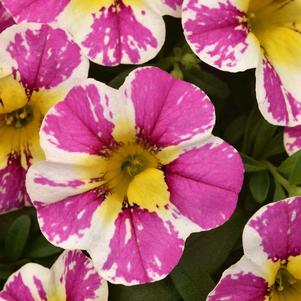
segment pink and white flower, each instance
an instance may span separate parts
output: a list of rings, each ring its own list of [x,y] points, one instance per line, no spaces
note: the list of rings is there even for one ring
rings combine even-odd
[[[80,49],[63,30],[50,27],[46,25],[35,24],[13,25],[0,34],[0,160],[0,214],[22,207],[26,204],[31,204],[25,188],[25,175],[29,166],[34,162],[44,159],[44,154],[39,143],[39,130],[43,117],[51,106],[65,97],[68,92],[78,79],[87,79],[89,64],[87,59],[81,55]]]
[[[3,6],[2,2],[0,2],[0,33],[8,27],[9,27],[15,23],[12,17],[11,16]]]
[[[270,123],[278,125],[295,126],[301,124],[301,16],[301,4],[299,0],[280,0],[276,1],[266,0],[185,0],[183,4],[183,22],[184,32],[188,42],[194,51],[202,60],[211,65],[222,70],[236,72],[256,67],[256,91],[259,108],[264,116]]]
[[[10,276],[3,289],[0,293],[0,301],[44,301],[61,300],[84,301],[108,301],[108,287],[107,282],[102,279],[96,271],[91,260],[80,251],[65,251],[57,260],[50,269],[44,267],[35,263],[29,263]]]
[[[251,218],[244,229],[243,236],[244,255],[240,261],[225,271],[220,281],[216,287],[207,298],[207,301],[221,301],[225,300],[238,301],[266,301],[270,300],[275,301],[283,300],[288,301],[295,301],[300,300],[301,290],[301,196],[280,201],[263,207]]]
[[[88,1],[74,0],[37,1],[19,0],[2,0],[5,6],[13,16],[17,22],[40,22],[45,23],[56,22],[62,27],[69,31],[75,40],[82,48],[89,59],[99,64],[110,66],[121,64],[141,64],[155,57],[161,48],[165,40],[165,27],[163,15],[180,16],[180,7],[183,0],[154,0],[150,1],[130,0],[110,0],[102,1],[92,0]]]
[[[301,126],[291,127],[293,128],[286,127],[284,130],[284,145],[286,150],[289,155],[291,155],[300,150],[301,150]]]
[[[52,108],[45,118],[41,131],[41,143],[46,155],[46,160],[35,165],[28,171],[27,188],[37,210],[40,227],[47,239],[55,245],[68,249],[80,248],[89,252],[100,275],[111,282],[131,285],[159,280],[171,272],[182,254],[185,240],[191,232],[208,230],[219,226],[229,219],[235,208],[243,177],[243,167],[240,157],[234,148],[211,134],[215,121],[214,107],[207,96],[194,85],[173,78],[169,74],[154,67],[136,69],[130,74],[120,89],[116,90],[93,80],[73,88],[64,100]]]

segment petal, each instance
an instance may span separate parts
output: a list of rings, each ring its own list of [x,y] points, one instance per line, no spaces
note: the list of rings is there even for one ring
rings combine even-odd
[[[217,0],[219,1],[205,0],[201,1],[197,0],[184,0],[183,7],[182,20],[185,34],[187,41],[195,53],[206,63],[222,70],[235,72],[257,67],[260,51],[259,43],[256,37],[249,31],[246,20],[246,12],[249,1],[245,0]]]
[[[25,185],[25,181],[26,169],[23,168],[20,161],[20,155],[10,154],[7,159],[7,166],[0,170],[0,214],[8,212],[17,209],[22,208],[25,204],[29,202],[29,198],[26,191]]]
[[[107,282],[100,277],[96,271],[91,260],[80,251],[65,251],[56,261],[51,268],[51,272],[54,274],[57,291],[60,291],[63,297],[62,300],[83,301],[90,301],[94,300],[101,301],[108,301],[108,287]]]
[[[3,114],[12,112],[26,105],[28,101],[28,98],[22,84],[15,80],[12,75],[10,75],[0,79],[0,100],[1,98],[0,114]]]
[[[34,205],[36,206],[40,228],[45,237],[53,244],[66,249],[85,249],[94,241],[93,233],[101,233],[101,227],[99,217],[98,208],[103,201],[103,198],[98,191],[92,190],[92,191],[69,197],[58,202],[49,204],[45,204],[41,201],[39,202],[35,200]]]
[[[150,213],[145,210],[138,208],[128,208],[123,210],[119,215],[115,222],[113,235],[110,241],[110,253],[100,253],[101,245],[90,251],[93,260],[101,275],[113,283],[118,283],[130,285],[156,281],[165,277],[172,270],[179,260],[183,251],[184,241],[171,224],[163,220],[155,213]]]
[[[154,0],[146,3],[145,4],[150,6],[153,10],[158,12],[161,15],[170,15],[176,17],[180,17],[181,15],[181,8],[183,1],[184,0]]]
[[[268,301],[269,291],[269,287],[268,282],[265,280],[264,273],[261,266],[257,266],[244,256],[239,262],[232,266],[227,270],[223,274],[221,279],[213,291],[208,295],[207,301],[221,301],[225,300],[238,301]]]
[[[265,119],[272,124],[288,126],[295,126],[301,123],[301,94],[296,98],[288,88],[289,86],[282,80],[286,77],[286,82],[288,78],[298,87],[297,80],[298,79],[288,72],[287,72],[285,76],[277,71],[277,65],[275,65],[266,57],[264,57],[256,70],[256,91],[259,108]]]
[[[81,54],[80,49],[63,30],[51,27],[47,25],[31,24],[24,24],[11,27],[1,34],[0,41],[2,51],[0,57],[0,61],[9,60],[13,72],[22,82],[30,91],[42,88],[50,89],[57,86],[62,83],[73,78],[86,78],[88,73],[89,63]]]
[[[208,97],[198,88],[191,84],[175,79],[167,73],[155,67],[147,67],[138,69],[131,73],[120,90],[123,95],[134,104],[136,126],[138,127],[139,135],[148,142],[159,147],[177,146],[181,144],[191,144],[204,139],[209,136],[213,128],[215,121],[215,115],[214,108]]]
[[[116,14],[116,6],[112,5],[107,7],[99,8],[99,12],[93,15],[92,23],[86,22],[81,26],[81,30],[76,26],[71,27],[70,30],[75,39],[83,48],[89,59],[97,63],[108,66],[117,65],[121,63],[126,64],[141,64],[155,57],[163,45],[165,38],[165,25],[162,17],[158,14],[144,5],[131,5],[119,4],[118,11]]]
[[[250,220],[245,228],[243,235],[244,246],[245,254],[251,258],[255,262],[259,264],[268,260],[275,262],[288,259],[291,256],[297,256],[301,254],[301,198],[299,197],[288,199],[271,204],[265,206],[255,213],[255,214]]]
[[[6,283],[2,292],[0,292],[0,300],[12,301],[16,300],[33,301],[46,301],[50,297],[52,284],[51,279],[51,275],[49,269],[43,267],[37,264],[33,263],[29,263],[24,266],[19,270],[12,275],[10,277]]]
[[[135,176],[129,185],[127,194],[129,203],[132,206],[137,205],[141,208],[147,209],[149,211],[155,211],[163,207],[169,203],[169,195],[168,188],[165,182],[164,176],[164,172],[160,170],[153,168],[148,168]]]
[[[18,22],[25,21],[30,22],[49,23],[55,20],[56,18],[61,12],[68,4],[71,0],[50,0],[46,1],[40,0],[2,0],[4,5],[10,12],[15,18]]]
[[[27,190],[33,202],[48,204],[57,202],[66,198],[72,196],[82,193],[100,186],[101,181],[100,177],[102,173],[95,166],[92,168],[88,166],[79,166],[42,161],[33,165],[28,172],[26,181]]]
[[[112,133],[114,125],[110,120],[110,116],[107,109],[108,103],[113,99],[117,98],[115,90],[93,80],[90,80],[81,86],[74,87],[67,96],[64,101],[58,104],[52,109],[47,114],[42,125],[41,136],[41,144],[45,152],[47,160],[50,160],[65,163],[74,163],[78,164],[81,162],[86,165],[91,159],[93,164],[98,164],[100,157],[113,142]],[[68,120],[68,126],[66,126],[66,120]]]
[[[235,149],[220,139],[212,136],[201,146],[191,150],[183,154],[176,160],[166,166],[166,180],[171,196],[171,201],[178,209],[182,214],[200,226],[204,231],[219,226],[228,220],[236,207],[238,195],[242,186],[243,176],[243,165],[240,157]]]
[[[1,1],[0,6],[0,33],[5,29],[11,26],[15,23],[12,17],[11,16],[4,7]]]
[[[301,148],[301,126],[297,126],[292,128],[286,127],[284,131],[284,142],[285,148],[288,154],[291,155],[300,150]]]

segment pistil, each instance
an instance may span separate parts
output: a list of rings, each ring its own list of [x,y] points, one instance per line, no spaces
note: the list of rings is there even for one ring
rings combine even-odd
[[[24,107],[9,113],[5,114],[5,123],[7,126],[11,126],[18,129],[23,127],[29,124],[33,119],[33,111],[30,105],[29,105],[24,106]]]

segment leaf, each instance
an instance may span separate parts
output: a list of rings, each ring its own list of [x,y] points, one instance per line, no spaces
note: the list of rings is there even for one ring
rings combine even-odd
[[[29,236],[31,221],[30,217],[26,215],[22,215],[15,220],[10,227],[6,235],[5,242],[5,249],[6,255],[11,261],[15,261],[19,259],[22,255]]]
[[[273,202],[285,199],[287,196],[285,190],[282,186],[282,185],[277,182],[275,182],[275,189],[273,197],[273,201],[275,201]]]
[[[249,186],[252,194],[256,201],[260,203],[264,202],[267,197],[269,191],[270,185],[270,176],[268,172],[266,171],[260,171],[262,172],[255,173],[251,175]]]
[[[123,72],[117,75],[114,79],[109,82],[109,87],[110,85],[113,89],[114,88],[118,89],[124,82],[126,78],[129,74],[129,73],[135,69],[136,68],[130,68],[130,69]]]
[[[246,116],[242,115],[243,116],[239,116],[230,123],[226,129],[224,135],[225,140],[230,143],[232,144],[237,142],[243,135],[245,129],[246,123]]]
[[[180,296],[175,289],[172,282],[169,278],[163,280],[158,282],[147,284],[134,286],[112,285],[109,286],[109,301],[170,301],[182,301]]]
[[[194,84],[200,88],[208,95],[212,98],[221,99],[226,99],[229,95],[230,93],[228,85],[222,80],[213,74],[201,68],[199,69],[195,69],[187,70],[183,69],[184,79]]]
[[[215,285],[214,281],[212,280],[207,271],[202,268],[202,267],[198,265],[197,269],[193,267],[185,266],[183,264],[179,264],[173,271],[171,275],[171,278],[177,290],[185,301],[193,301],[198,300],[200,301],[205,300],[209,293],[211,292]]]
[[[275,133],[277,129],[277,127],[272,125],[268,123],[265,119],[261,118],[258,122],[258,126],[253,144],[253,157],[263,159],[262,153],[270,146],[270,142]]]
[[[245,170],[245,172],[250,173],[257,172],[261,171],[266,170],[266,166],[262,163],[245,154],[241,153],[241,155],[243,159]]]
[[[188,269],[190,274],[196,275],[199,273],[205,273],[202,271],[206,271],[211,275],[216,272],[219,267],[222,266],[236,243],[241,236],[243,228],[247,219],[240,211],[237,211],[231,219],[224,225],[216,229],[210,231],[199,233],[195,233],[190,236],[186,243],[185,250],[183,255],[179,264],[183,266],[185,271]]]
[[[301,150],[300,150],[294,154],[284,161],[282,163],[278,168],[278,171],[287,177],[290,184],[292,185],[296,185],[301,184]]]
[[[33,240],[33,241],[28,247],[26,251],[25,256],[31,258],[39,258],[46,257],[58,254],[63,251],[62,250],[62,249],[52,245],[43,237],[45,236],[40,235],[40,236]]]

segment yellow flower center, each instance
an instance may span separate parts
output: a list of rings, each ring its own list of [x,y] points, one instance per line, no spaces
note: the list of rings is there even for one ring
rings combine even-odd
[[[281,292],[293,286],[298,280],[294,278],[292,274],[287,270],[287,268],[282,266],[279,270],[277,274],[274,286],[274,290]]]
[[[149,149],[138,143],[129,143],[127,144],[121,144],[112,151],[109,155],[106,161],[105,172],[105,181],[109,191],[117,193],[121,195],[126,195],[128,187],[133,178],[144,170],[148,168],[156,168],[159,166],[159,162],[153,150]]]
[[[259,41],[261,46],[265,53],[272,62],[282,65],[284,62],[286,66],[293,67],[301,63],[301,59],[299,54],[301,25],[301,1],[280,0],[276,1],[268,0],[251,0],[249,6],[247,17],[248,25],[252,33],[256,36]]]
[[[273,286],[271,290],[271,294],[269,300],[276,301],[284,300],[289,301],[294,301],[299,300],[301,292],[301,280],[297,279],[291,274],[286,265],[281,265],[276,276],[274,285]]]
[[[133,206],[137,205],[150,211],[153,211],[163,207],[169,202],[169,194],[167,185],[165,182],[165,178],[164,173],[161,169],[161,164],[156,151],[154,148],[147,147],[143,144],[130,142],[131,143],[120,143],[117,147],[113,149],[105,159],[101,168],[104,175],[103,183],[107,190],[109,198],[122,202],[126,206]]]
[[[9,113],[6,113],[4,117],[5,123],[6,125],[11,126],[18,129],[19,128],[21,128],[31,123],[34,117],[33,110],[31,106],[29,105],[27,105],[22,108],[21,108]]]

